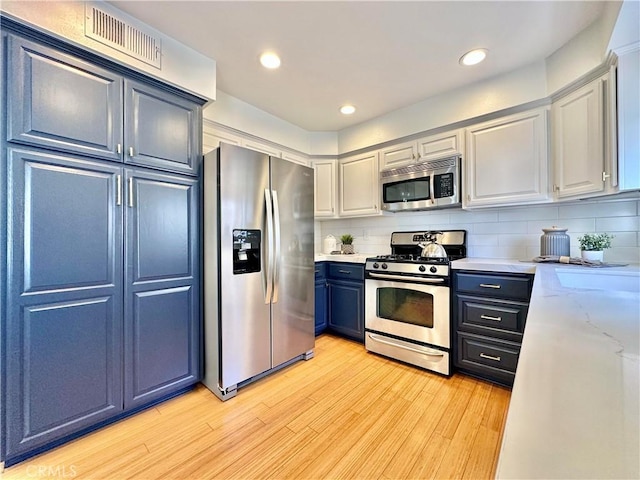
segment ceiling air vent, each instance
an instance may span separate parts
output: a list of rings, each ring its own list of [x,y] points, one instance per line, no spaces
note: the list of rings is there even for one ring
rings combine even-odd
[[[107,12],[102,4],[99,9],[92,2],[87,2],[85,16],[85,35],[108,46],[157,68],[161,69],[161,39],[141,26],[135,26],[132,21],[114,12]]]

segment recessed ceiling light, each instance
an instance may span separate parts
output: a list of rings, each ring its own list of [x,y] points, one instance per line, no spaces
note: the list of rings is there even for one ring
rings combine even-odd
[[[280,67],[281,61],[277,54],[270,52],[264,52],[260,57],[260,63],[266,68],[270,69],[274,69]]]
[[[460,58],[459,62],[461,65],[468,66],[475,65],[483,61],[486,57],[488,50],[486,49],[476,49],[466,53]]]
[[[345,105],[340,108],[340,112],[345,115],[350,115],[354,113],[356,109],[355,106],[351,105]]]

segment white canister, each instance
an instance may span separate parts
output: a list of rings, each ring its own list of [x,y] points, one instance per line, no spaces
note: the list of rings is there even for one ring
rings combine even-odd
[[[336,238],[332,235],[328,235],[323,241],[323,253],[325,254],[329,254],[337,249],[337,243]]]
[[[554,226],[550,228],[543,229],[544,234],[540,237],[540,255],[543,256],[551,255],[556,256],[570,256],[570,238],[567,234],[567,229]]]

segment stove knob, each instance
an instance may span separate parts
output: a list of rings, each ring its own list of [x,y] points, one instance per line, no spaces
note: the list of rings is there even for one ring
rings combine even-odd
[[[382,265],[382,269],[387,269],[388,267],[386,263],[383,263]]]
[[[421,272],[425,272],[426,268],[424,265],[420,265],[419,267],[419,271]]]
[[[437,268],[435,266],[431,266],[433,267],[430,267],[430,271],[431,273],[435,273],[437,272]]]
[[[375,269],[379,268],[379,264],[378,263],[374,263],[373,266],[374,270]]]

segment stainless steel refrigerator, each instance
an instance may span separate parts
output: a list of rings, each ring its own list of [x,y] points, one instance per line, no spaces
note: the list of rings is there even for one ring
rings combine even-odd
[[[236,146],[221,143],[220,147],[205,156],[203,165],[204,297],[204,336],[205,362],[203,383],[223,401],[236,395],[237,388],[297,359],[313,357],[314,338],[314,176],[311,168]]]

